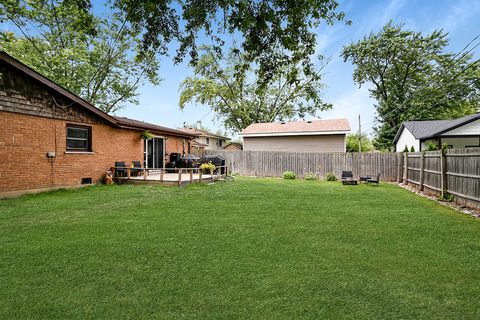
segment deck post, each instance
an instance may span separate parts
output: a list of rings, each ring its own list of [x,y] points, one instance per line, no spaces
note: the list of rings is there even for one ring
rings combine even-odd
[[[201,184],[202,180],[202,172],[203,171],[199,170],[199,181]]]
[[[213,177],[214,171],[215,170],[210,170],[211,181],[215,180],[214,179],[214,175]]]
[[[147,180],[147,170],[144,166],[143,171],[143,179],[146,180]]]
[[[193,181],[193,169],[191,169],[189,170],[190,176],[189,174],[190,178],[189,176],[190,180],[190,183],[194,182]]]
[[[181,186],[182,176],[182,170],[184,169],[179,169],[178,174],[178,182],[179,186]]]
[[[160,181],[163,182],[163,178],[164,172],[162,168],[160,171]]]
[[[127,168],[127,180],[130,180],[131,174],[131,170],[130,169],[132,168],[128,167]]]

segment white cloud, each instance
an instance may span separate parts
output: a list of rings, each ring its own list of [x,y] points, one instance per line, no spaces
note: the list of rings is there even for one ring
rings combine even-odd
[[[480,0],[464,0],[455,2],[452,6],[447,9],[447,14],[441,17],[441,20],[437,24],[443,28],[446,32],[452,33],[472,19],[472,18],[477,19],[480,13]]]
[[[371,98],[368,90],[368,86],[364,86],[362,87],[353,89],[339,96],[340,97],[333,101],[333,109],[320,114],[321,118],[327,119],[332,118],[346,118],[349,120],[352,132],[358,131],[358,116],[360,113],[362,125],[362,131],[365,132],[371,133],[374,119],[375,110],[374,105],[375,101]]]
[[[381,19],[379,23],[382,26],[386,24],[389,20],[395,19],[402,8],[405,4],[405,0],[392,0],[386,8]]]

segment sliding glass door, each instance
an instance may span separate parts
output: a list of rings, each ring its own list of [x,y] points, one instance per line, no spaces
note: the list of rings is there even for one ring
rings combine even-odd
[[[155,137],[144,141],[144,162],[145,168],[154,169],[160,169],[164,167],[164,159],[165,155],[164,148],[164,138],[159,137]]]

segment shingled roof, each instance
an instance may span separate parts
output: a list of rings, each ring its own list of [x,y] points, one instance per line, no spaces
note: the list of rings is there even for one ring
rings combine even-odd
[[[415,138],[421,140],[430,138],[438,136],[446,132],[454,129],[470,122],[480,119],[480,112],[475,114],[469,115],[461,118],[449,120],[427,120],[409,121],[403,122],[396,135],[394,139],[394,143],[396,143],[400,137],[402,131],[405,127],[412,133]]]
[[[133,119],[123,117],[113,116],[117,121],[117,125],[124,128],[136,129],[147,130],[155,132],[166,133],[176,136],[192,138],[196,136],[196,135],[188,133],[183,131],[170,128]]]
[[[138,130],[149,130],[187,138],[194,138],[196,135],[157,125],[123,117],[117,117],[110,115],[99,109],[87,101],[83,99],[32,69],[3,51],[0,51],[0,61],[2,61],[29,77],[41,83],[52,90],[76,103],[79,106],[91,112],[104,120],[111,125],[122,128]]]
[[[208,131],[195,128],[182,128],[178,130],[197,136],[210,137],[212,138],[223,139],[227,140],[231,138],[209,132]]]
[[[297,121],[289,122],[259,123],[251,124],[240,133],[240,135],[245,137],[252,136],[297,135],[311,135],[334,134],[341,134],[350,132],[350,126],[347,119],[330,119],[326,120]]]

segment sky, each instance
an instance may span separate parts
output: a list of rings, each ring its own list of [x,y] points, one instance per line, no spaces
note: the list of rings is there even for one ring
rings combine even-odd
[[[449,33],[449,51],[456,52],[460,51],[476,36],[480,33],[480,0],[344,0],[340,0],[340,10],[345,12],[346,18],[352,21],[351,25],[339,22],[332,26],[322,25],[317,29],[317,46],[316,51],[331,61],[324,69],[323,81],[326,86],[323,97],[324,101],[333,104],[333,109],[317,114],[320,119],[346,118],[349,120],[352,131],[358,131],[358,116],[361,116],[362,130],[372,136],[375,112],[375,101],[369,97],[368,85],[359,88],[352,80],[353,65],[342,60],[339,56],[343,46],[360,39],[372,32],[377,32],[391,19],[395,24],[404,23],[407,29],[428,33],[436,29],[442,29]],[[224,132],[223,124],[207,106],[189,104],[183,111],[178,108],[180,82],[193,72],[186,62],[175,66],[171,57],[163,57],[161,61],[160,76],[163,80],[157,87],[147,83],[140,88],[139,105],[130,105],[115,114],[174,128],[181,127],[184,122],[192,124],[201,119],[203,125],[215,131],[219,129]],[[94,1],[94,10],[100,12],[107,10],[102,1]],[[475,54],[476,58],[480,57],[479,49]],[[171,47],[176,48],[174,43]]]
[[[333,109],[317,114],[320,119],[345,118],[349,120],[352,131],[358,131],[358,116],[361,116],[362,130],[372,136],[375,112],[375,101],[369,97],[368,85],[359,88],[352,80],[353,65],[346,63],[339,57],[342,47],[367,35],[371,32],[378,32],[384,24],[392,20],[397,24],[404,23],[406,28],[427,33],[437,29],[444,29],[449,35],[450,44],[447,50],[455,52],[462,50],[480,31],[480,0],[379,0],[375,1],[357,0],[340,1],[340,9],[346,13],[346,17],[352,21],[352,25],[348,26],[341,22],[331,26],[320,26],[317,32],[317,51],[330,60],[325,70],[323,81],[326,85],[324,92],[324,101],[334,104]],[[175,128],[181,127],[184,122],[191,124],[201,119],[203,125],[213,130],[224,130],[222,122],[218,120],[208,106],[196,105],[189,105],[182,111],[178,108],[179,92],[179,85],[185,77],[193,74],[191,69],[186,63],[175,66],[169,58],[163,58],[160,73],[163,80],[158,86],[144,85],[140,90],[140,104],[137,106],[131,105],[116,114]],[[479,56],[478,52],[474,55]]]

